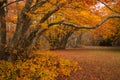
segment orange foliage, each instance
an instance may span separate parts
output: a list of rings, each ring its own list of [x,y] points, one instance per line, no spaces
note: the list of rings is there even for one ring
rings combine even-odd
[[[34,52],[29,55],[29,59],[24,60],[18,59],[15,63],[9,62],[2,60],[0,60],[0,80],[31,80],[35,79],[36,80],[36,79],[41,80],[54,80],[59,76],[70,76],[70,73],[74,71],[79,70],[79,68],[80,68],[76,62],[69,61],[68,59],[64,59],[59,57],[54,54],[49,52],[45,52],[37,51],[38,52]]]

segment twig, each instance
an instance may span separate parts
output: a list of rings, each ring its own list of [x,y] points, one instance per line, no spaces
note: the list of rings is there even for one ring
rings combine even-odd
[[[4,8],[12,4],[20,1],[25,1],[23,0],[17,0],[12,2],[11,2],[1,7],[2,8]]]

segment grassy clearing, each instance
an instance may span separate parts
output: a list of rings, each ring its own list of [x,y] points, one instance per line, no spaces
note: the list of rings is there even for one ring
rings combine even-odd
[[[119,49],[113,48],[92,48],[88,47],[90,48],[73,49],[63,50],[55,51],[58,55],[62,56],[62,57],[70,59],[74,61],[78,61],[80,65],[82,68],[82,70],[77,72],[78,73],[73,73],[72,76],[68,79],[73,80],[119,80],[120,78],[120,49],[118,48]]]

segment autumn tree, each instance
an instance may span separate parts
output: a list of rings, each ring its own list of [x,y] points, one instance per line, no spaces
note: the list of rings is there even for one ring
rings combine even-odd
[[[55,25],[62,25],[70,27],[76,29],[74,30],[85,29],[94,29],[100,26],[109,19],[112,18],[120,18],[120,15],[116,13],[104,18],[103,20],[99,19],[97,20],[98,17],[95,16],[91,17],[91,12],[88,10],[91,5],[95,5],[96,4],[96,0],[86,0],[82,1],[76,0],[40,0],[27,0],[23,3],[25,3],[24,7],[18,12],[16,28],[14,35],[9,45],[7,45],[8,49],[11,48],[14,50],[17,50],[14,52],[19,53],[22,51],[22,52],[34,45],[34,44],[39,37],[40,36],[51,27]],[[5,31],[3,33],[1,30],[2,34],[1,42],[2,41],[2,39],[6,38],[5,33],[6,35],[6,29],[2,29]],[[2,2],[1,10],[2,10],[11,4],[12,4],[12,2],[11,3],[7,3],[4,7]],[[50,21],[51,17],[53,17],[57,15],[58,18],[61,14],[61,17],[57,19],[51,20]],[[5,19],[3,18],[1,19],[3,23],[1,25],[5,26]],[[88,19],[88,21],[83,21],[87,24],[83,24],[83,22],[81,22],[81,19],[83,19],[82,21],[86,19]],[[94,22],[89,22],[93,20],[93,18],[96,19],[97,22],[93,21]],[[107,3],[111,1],[112,0],[107,0],[106,4]],[[17,0],[13,2],[15,2],[19,1],[23,1],[21,0]],[[2,12],[0,16],[3,16],[1,15],[5,12]],[[85,17],[83,16],[88,16],[90,17]],[[93,26],[88,26],[90,25],[95,25]],[[119,0],[118,3],[120,3]],[[2,42],[3,43],[7,42],[5,41],[6,42]],[[82,16],[80,15],[83,14]],[[5,16],[4,14],[3,17]],[[2,37],[3,36],[4,34],[4,37]],[[82,13],[81,11],[82,9]],[[63,38],[62,40],[64,40]],[[84,26],[81,26],[82,25]]]
[[[106,24],[100,25],[102,26],[98,28],[93,31],[94,33],[95,38],[96,36],[96,40],[101,37],[101,40],[99,40],[96,42],[100,45],[105,46],[109,46],[116,45],[114,43],[119,43],[117,42],[116,42],[115,37],[116,34],[116,39],[119,41],[117,38],[119,38],[117,35],[119,31],[118,32],[119,28],[118,25],[119,27],[119,19],[111,19],[109,20],[105,23]],[[94,13],[104,18],[105,17],[107,16],[115,13],[120,14],[120,12],[118,6],[120,5],[116,5],[120,3],[115,3],[118,1],[114,2],[115,1],[111,2],[107,3],[107,4],[104,2],[99,1],[98,4],[103,5],[101,7],[96,5],[97,6],[91,7],[94,8],[93,13]],[[97,9],[98,8],[100,9]],[[100,13],[102,14],[99,14]]]
[[[67,27],[68,26],[58,25],[59,26],[55,25],[57,26],[51,27],[48,31],[47,30],[45,35],[47,36],[45,36],[48,41],[50,45],[49,45],[51,50],[60,49],[65,49],[66,45],[68,41],[68,38],[72,35],[75,30],[75,28]]]

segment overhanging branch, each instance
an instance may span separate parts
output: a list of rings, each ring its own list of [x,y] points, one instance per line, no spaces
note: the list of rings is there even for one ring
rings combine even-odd
[[[12,2],[11,2],[1,7],[2,8],[4,8],[12,4],[18,2],[23,1],[25,0],[17,0]]]
[[[50,0],[43,0],[37,3],[31,7],[31,11],[35,11],[38,7],[40,7],[45,4],[45,3],[49,1]]]
[[[76,28],[77,29],[94,29],[100,26],[104,23],[109,19],[114,18],[120,18],[120,15],[118,14],[114,14],[112,15],[111,15],[105,18],[101,21],[95,25],[93,26],[80,26],[75,24],[62,21],[55,22],[48,24],[48,27],[58,24],[66,25],[72,27]]]

